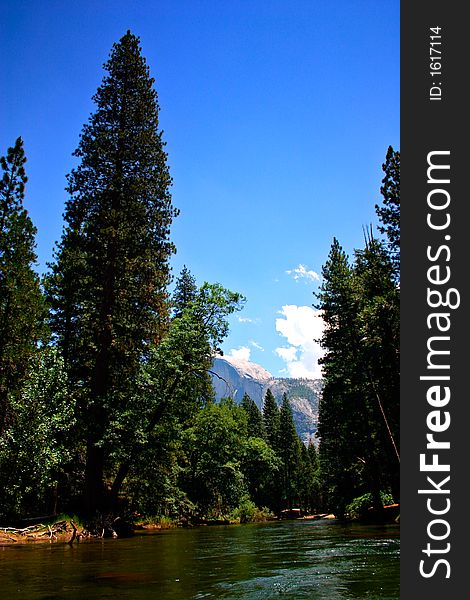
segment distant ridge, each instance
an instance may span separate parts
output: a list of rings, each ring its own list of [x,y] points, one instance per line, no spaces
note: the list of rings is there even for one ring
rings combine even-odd
[[[269,372],[261,366],[253,362],[229,356],[214,358],[212,381],[217,400],[226,397],[231,397],[237,402],[241,401],[245,393],[249,395],[261,410],[267,389],[271,390],[279,404],[282,400],[282,396],[286,392],[290,401],[298,434],[304,442],[317,441],[315,437],[318,424],[318,412],[319,400],[322,388],[322,379],[276,378]]]

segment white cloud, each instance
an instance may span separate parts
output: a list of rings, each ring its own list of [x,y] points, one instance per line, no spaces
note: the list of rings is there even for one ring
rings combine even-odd
[[[259,344],[256,341],[252,340],[251,339],[249,343],[255,348],[260,351],[264,352],[264,348]]]
[[[237,349],[231,349],[228,354],[230,356],[234,358],[250,361],[251,349],[245,346],[243,346]]]
[[[308,306],[285,305],[280,312],[283,318],[276,319],[276,330],[287,339],[289,346],[276,348],[275,352],[284,360],[289,376],[295,378],[321,378],[321,369],[317,361],[323,354],[323,350],[315,340],[322,337],[323,321],[321,317],[321,311],[317,311]]]
[[[276,348],[275,352],[287,363],[289,363],[293,362],[297,360],[297,353],[298,351],[296,347],[292,346],[290,347],[284,347]]]
[[[237,318],[238,322],[243,323],[251,323],[256,324],[260,322],[260,319],[258,318],[254,318],[238,316]]]
[[[315,271],[308,269],[308,267],[300,263],[295,269],[285,271],[287,274],[293,277],[293,279],[297,281],[297,280],[304,279],[308,281],[320,281],[320,276]]]

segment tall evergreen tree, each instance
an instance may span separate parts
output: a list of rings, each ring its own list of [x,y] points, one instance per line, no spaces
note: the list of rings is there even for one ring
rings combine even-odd
[[[188,269],[185,264],[176,282],[172,300],[174,311],[174,317],[181,317],[184,310],[186,308],[194,301],[197,295],[198,291],[195,278]]]
[[[398,289],[395,283],[391,259],[380,242],[369,235],[364,250],[356,250],[354,264],[350,265],[338,242],[334,240],[328,260],[323,269],[323,283],[318,295],[325,325],[322,342],[327,352],[322,360],[324,367],[324,385],[320,406],[319,423],[321,472],[329,499],[338,514],[342,514],[347,504],[356,497],[369,492],[377,509],[382,505],[381,492],[392,490],[398,501],[399,495],[398,423],[399,419],[399,314]]]
[[[299,497],[300,508],[307,513],[312,513],[320,507],[319,484],[317,474],[318,468],[315,448],[313,444],[308,447],[301,443],[301,453],[297,477],[297,489]]]
[[[387,151],[385,163],[381,166],[385,174],[380,191],[383,197],[383,206],[375,205],[376,212],[382,224],[378,227],[380,232],[386,235],[388,239],[389,249],[395,271],[396,278],[399,279],[400,267],[400,152],[395,150],[390,145]]]
[[[275,398],[270,389],[268,389],[265,395],[262,412],[267,441],[272,448],[276,451],[278,450],[279,433],[280,423],[280,416],[279,407]]]
[[[0,159],[0,163],[3,175],[0,181],[0,435],[10,417],[9,394],[18,395],[30,359],[44,333],[45,306],[37,274],[32,270],[37,258],[35,252],[35,238],[36,230],[23,204],[27,179],[24,166],[26,160],[22,139],[18,137],[14,146],[8,149],[7,156]]]
[[[367,241],[364,249],[356,251],[354,270],[358,295],[360,296],[360,310],[358,314],[358,328],[361,334],[361,344],[360,351],[362,368],[364,375],[363,392],[367,400],[367,404],[370,430],[375,432],[371,439],[371,448],[369,454],[369,462],[376,461],[370,473],[374,481],[381,483],[381,490],[390,487],[396,500],[399,501],[399,464],[400,364],[399,341],[400,327],[399,290],[395,283],[392,259],[379,240],[371,237]]]
[[[260,410],[254,401],[249,395],[245,393],[241,402],[241,406],[247,414],[248,420],[247,424],[249,437],[254,437],[264,439],[266,438],[266,432],[263,420],[263,416]]]
[[[279,454],[280,434],[280,412],[278,404],[270,389],[268,389],[265,395],[262,410],[263,421],[268,445],[274,452],[279,461],[280,468],[272,473],[265,486],[266,494],[269,498],[268,506],[275,512],[279,513],[283,506],[282,468],[282,461]]]
[[[102,443],[108,424],[111,407],[124,412],[143,357],[147,356],[151,342],[158,342],[166,330],[169,316],[167,289],[170,277],[169,259],[175,249],[169,238],[170,225],[177,212],[172,205],[170,191],[171,182],[162,134],[159,130],[159,107],[153,79],[142,55],[138,38],[128,31],[113,47],[109,59],[104,66],[106,74],[94,98],[96,110],[84,126],[75,155],[81,162],[68,176],[69,199],[65,211],[65,228],[57,250],[48,285],[49,296],[52,307],[51,326],[63,351],[70,379],[79,396],[80,418],[86,445],[85,502],[89,512],[103,508],[104,470],[109,453]]]
[[[361,437],[363,404],[361,391],[362,375],[357,365],[360,334],[357,328],[356,317],[358,311],[357,300],[354,290],[353,270],[345,253],[337,239],[334,238],[326,264],[322,268],[322,282],[316,307],[322,310],[324,329],[321,341],[325,354],[322,360],[324,379],[324,384],[319,409],[320,462],[322,483],[327,501],[339,515],[343,514],[346,505],[357,494],[360,484],[360,475],[363,465],[356,450],[361,447]]]
[[[298,497],[297,488],[297,479],[299,474],[301,458],[301,442],[295,428],[292,409],[287,395],[284,393],[279,415],[279,455],[283,463],[282,472],[282,480],[283,498],[286,508],[292,509],[296,498]]]
[[[312,466],[316,472],[317,468],[318,470],[318,454],[317,449],[315,445],[312,441],[310,441],[307,447],[308,452]]]

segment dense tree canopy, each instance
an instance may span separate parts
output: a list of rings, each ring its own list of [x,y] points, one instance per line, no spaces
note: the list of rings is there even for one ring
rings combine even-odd
[[[24,165],[26,161],[22,139],[18,137],[14,146],[9,148],[6,156],[0,159],[2,174],[0,181],[0,436],[11,418],[11,402],[19,393],[28,368],[29,361],[37,348],[37,344],[44,335],[45,306],[39,284],[39,279],[33,268],[36,261],[35,246],[35,238],[36,230],[23,204],[27,179]]]
[[[1,160],[0,201],[0,522],[65,510],[78,511],[103,531],[116,515],[145,514],[199,522],[206,519],[261,519],[297,508],[310,513],[326,507],[343,516],[367,496],[378,507],[386,496],[399,500],[399,182],[400,154],[389,147],[383,168],[382,207],[376,206],[383,242],[367,231],[364,249],[356,250],[351,262],[336,238],[332,244],[317,299],[325,325],[322,338],[324,383],[319,416],[320,448],[304,445],[297,434],[289,397],[276,398],[269,388],[260,407],[246,394],[239,405],[231,398],[215,402],[210,375],[213,361],[229,331],[229,316],[243,307],[245,297],[216,283],[198,284],[186,265],[176,279],[172,294],[170,260],[176,250],[169,233],[176,214],[170,194],[171,181],[159,119],[158,97],[137,37],[128,31],[112,48],[101,85],[94,96],[95,111],[84,125],[76,151],[77,165],[69,174],[64,228],[45,282],[45,296],[35,270],[35,228],[23,206],[26,180],[24,151],[21,137]],[[50,331],[45,326],[48,302]]]
[[[385,199],[385,208],[377,210],[384,226],[379,229],[389,237],[387,246],[367,231],[364,249],[356,250],[352,264],[337,240],[333,240],[330,252],[322,271],[323,279],[317,298],[325,325],[321,341],[325,351],[323,359],[324,387],[320,404],[319,425],[321,474],[324,491],[329,502],[339,515],[345,514],[347,505],[357,497],[369,493],[375,506],[380,508],[384,494],[392,494],[395,501],[399,501],[399,288],[397,284],[399,256],[399,155],[389,147],[384,168],[386,174],[381,191]]]
[[[290,509],[299,504],[299,498],[298,479],[302,455],[301,454],[301,442],[297,433],[293,419],[293,415],[289,400],[286,394],[284,393],[279,415],[279,431],[278,450],[282,463],[282,496],[284,507]]]
[[[81,161],[68,177],[70,198],[67,203],[64,217],[66,224],[48,283],[49,298],[52,308],[51,327],[63,352],[71,382],[79,396],[80,420],[87,446],[86,483],[85,498],[90,511],[102,507],[103,477],[106,459],[103,442],[115,409],[125,411],[143,360],[149,355],[151,345],[162,339],[168,327],[169,312],[167,288],[169,281],[169,259],[175,248],[169,238],[169,229],[176,212],[172,205],[169,189],[171,184],[161,133],[158,128],[159,105],[147,65],[141,54],[138,38],[128,32],[113,48],[105,66],[106,74],[94,98],[96,109],[83,129],[75,156]]]
[[[26,380],[19,395],[12,398],[10,420],[0,439],[0,519],[17,519],[19,515],[50,514],[62,507],[58,495],[63,493],[65,470],[72,459],[74,446],[73,429],[75,424],[74,403],[69,391],[63,361],[55,348],[46,347],[34,355],[30,362]]]

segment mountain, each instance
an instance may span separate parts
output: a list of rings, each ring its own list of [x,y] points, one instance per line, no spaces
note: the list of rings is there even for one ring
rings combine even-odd
[[[269,388],[280,405],[284,393],[286,393],[290,401],[297,431],[302,440],[307,443],[311,440],[315,441],[314,437],[317,430],[318,418],[318,407],[322,386],[321,379],[312,380],[308,379],[282,378],[276,378],[264,368],[255,363],[241,359],[228,356],[213,358],[212,381],[217,400],[223,397],[232,397],[235,401],[240,402],[245,393],[251,397],[261,410],[266,392]]]

